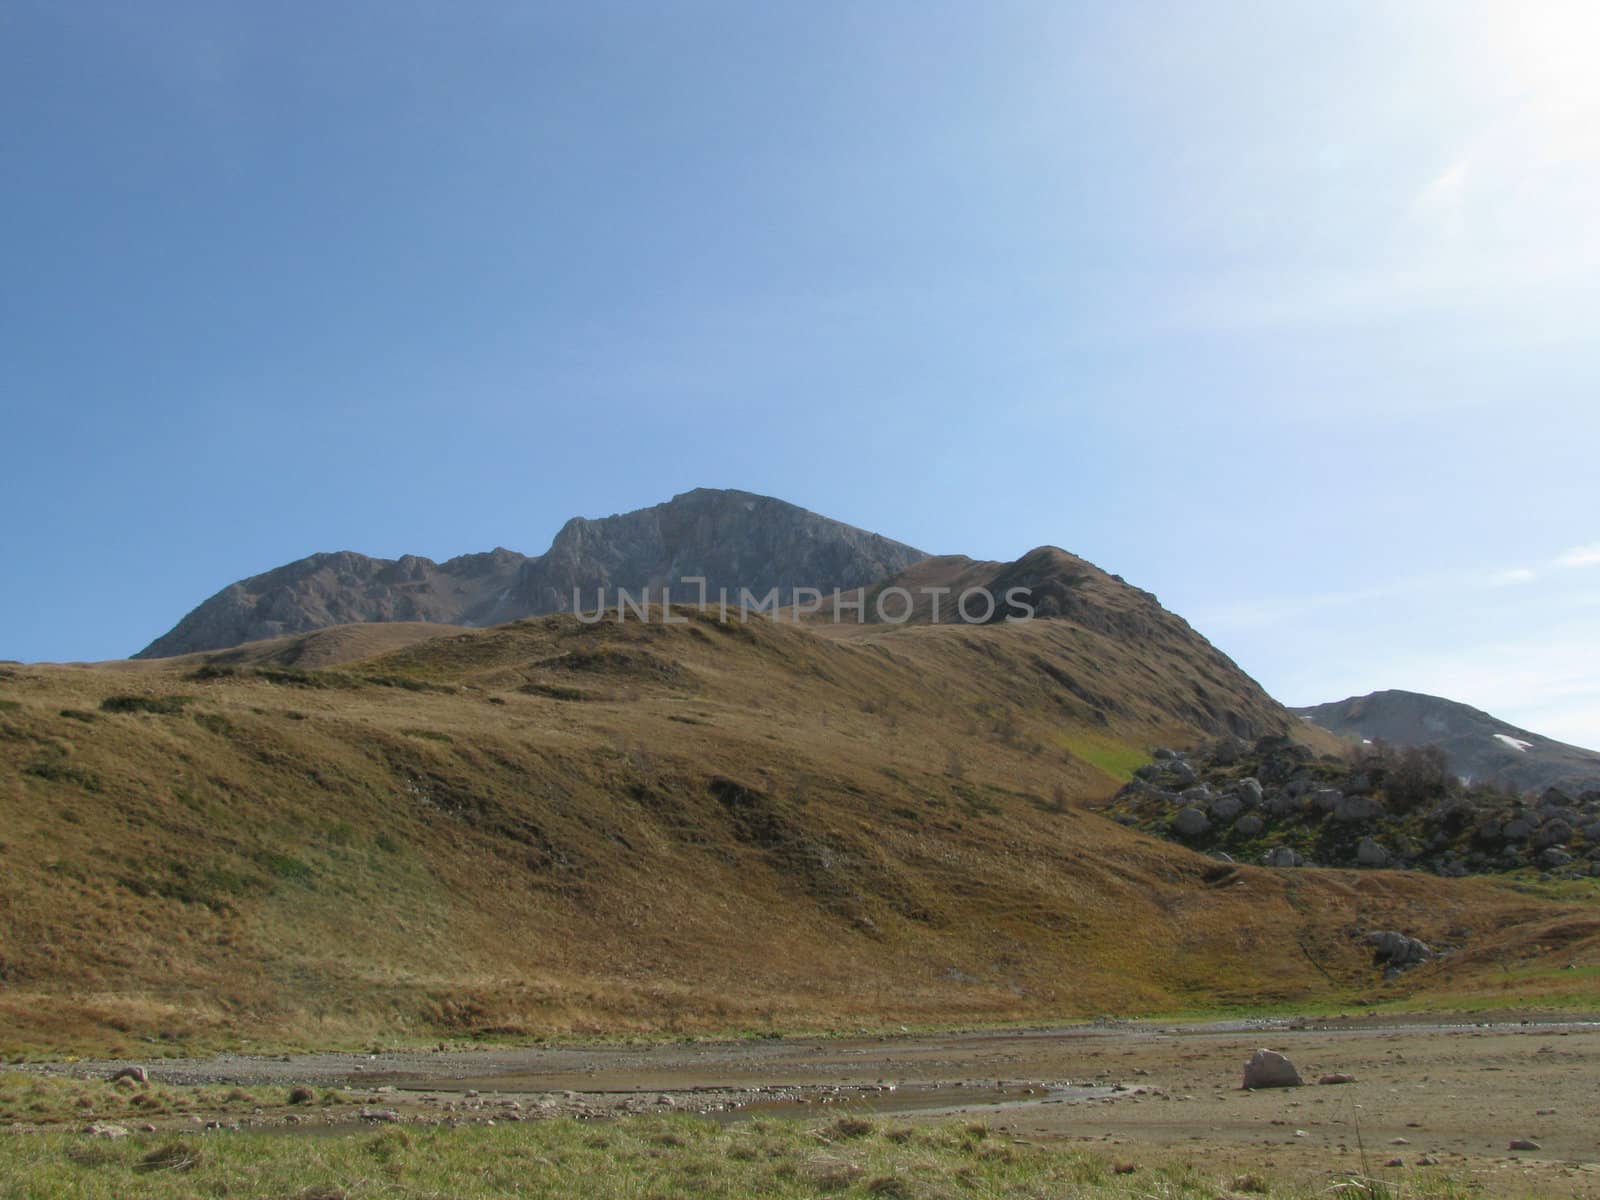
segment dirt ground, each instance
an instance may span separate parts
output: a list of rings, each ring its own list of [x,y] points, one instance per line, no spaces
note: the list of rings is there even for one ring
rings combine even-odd
[[[1069,1140],[1094,1146],[1119,1159],[1144,1165],[1180,1157],[1225,1174],[1262,1171],[1304,1179],[1365,1170],[1398,1178],[1407,1170],[1441,1170],[1482,1180],[1492,1190],[1600,1197],[1600,1021],[1503,1018],[1475,1023],[1369,1020],[1239,1022],[1193,1026],[1109,1023],[1050,1030],[972,1032],[929,1036],[514,1049],[145,1062],[153,1083],[305,1084],[348,1089],[349,1105],[296,1112],[216,1114],[227,1125],[285,1124],[311,1131],[369,1121],[504,1121],[568,1114],[598,1118],[676,1109],[728,1120],[756,1114],[823,1118],[840,1111],[878,1114],[894,1123],[960,1117],[1023,1141]],[[1259,1046],[1285,1052],[1309,1083],[1303,1088],[1248,1092],[1239,1089],[1242,1062]],[[74,1063],[32,1069],[100,1078],[123,1063]],[[1325,1072],[1351,1075],[1351,1083],[1317,1085]],[[1512,1139],[1529,1139],[1538,1150],[1511,1151]]]

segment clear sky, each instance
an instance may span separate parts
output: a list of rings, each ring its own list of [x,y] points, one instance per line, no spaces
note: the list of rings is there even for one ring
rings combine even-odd
[[[500,545],[539,553],[566,517],[628,511],[695,486],[734,486],[775,495],[932,550],[1006,559],[1046,542],[1076,551],[1158,594],[1288,703],[1310,703],[1391,685],[1451,695],[1547,734],[1600,747],[1600,6],[1575,3],[940,3],[933,0],[778,3],[11,3],[0,9],[0,657],[86,660],[132,653],[225,583],[318,550],[446,556]]]

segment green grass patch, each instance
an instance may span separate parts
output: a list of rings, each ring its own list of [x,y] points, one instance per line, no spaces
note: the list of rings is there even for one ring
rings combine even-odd
[[[538,682],[528,682],[518,689],[525,694],[545,696],[549,698],[567,701],[585,701],[591,699],[591,695],[576,687]]]
[[[54,760],[42,760],[30,764],[23,769],[24,774],[48,781],[76,786],[87,792],[99,792],[101,788],[100,778],[92,771]]]
[[[224,664],[205,664],[187,676],[193,682],[207,682],[221,680],[257,680],[278,685],[314,689],[356,689],[373,686],[442,694],[456,694],[460,689],[453,685],[436,683],[407,676],[392,674],[352,674],[336,671],[311,671],[294,668],[266,666],[260,667],[242,667]]]
[[[996,1200],[1065,1196],[1096,1200],[1159,1196],[1167,1200],[1210,1200],[1221,1190],[1218,1179],[1184,1164],[1117,1165],[1095,1153],[1067,1147],[1022,1144],[979,1125],[896,1126],[848,1116],[820,1126],[752,1119],[726,1128],[691,1117],[635,1119],[596,1125],[566,1119],[489,1127],[404,1127],[311,1137],[246,1132],[205,1136],[188,1132],[97,1141],[69,1134],[0,1135],[11,1194],[23,1197],[141,1198],[175,1200],[181,1197],[443,1197],[477,1200],[517,1195],[615,1200],[688,1196],[738,1200],[757,1197],[969,1197]],[[1452,1178],[1427,1171],[1405,1178],[1405,1194],[1423,1200],[1464,1194]],[[1317,1188],[1270,1187],[1270,1195],[1291,1197],[1325,1194]]]
[[[276,852],[264,852],[257,856],[259,863],[277,879],[292,881],[305,881],[310,879],[313,873],[311,867],[306,863],[292,856]]]
[[[1131,782],[1135,769],[1150,760],[1148,752],[1143,748],[1109,738],[1083,733],[1061,736],[1058,741],[1062,748],[1075,757],[1084,760],[1105,774],[1122,783]]]
[[[146,713],[160,715],[180,715],[193,698],[188,696],[168,696],[158,697],[131,695],[114,695],[102,701],[100,707],[102,711],[110,713]]]
[[[220,736],[226,736],[232,734],[235,728],[232,722],[222,715],[213,713],[197,713],[194,718],[197,724],[210,732]]]

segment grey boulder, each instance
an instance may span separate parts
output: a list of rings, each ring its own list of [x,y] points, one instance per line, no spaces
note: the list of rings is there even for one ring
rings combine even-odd
[[[1241,1089],[1256,1089],[1303,1086],[1304,1081],[1290,1060],[1280,1053],[1267,1049],[1258,1049],[1244,1065]]]
[[[1420,940],[1395,931],[1375,931],[1367,935],[1367,943],[1373,947],[1375,959],[1381,964],[1394,968],[1404,968],[1417,965],[1435,957],[1434,951],[1425,943]]]
[[[1362,838],[1357,848],[1356,857],[1358,865],[1373,868],[1386,866],[1390,861],[1391,856],[1388,850],[1380,843],[1370,836]]]
[[[1211,815],[1217,820],[1225,823],[1231,822],[1243,812],[1244,808],[1243,801],[1236,796],[1223,796],[1213,801],[1210,807]]]

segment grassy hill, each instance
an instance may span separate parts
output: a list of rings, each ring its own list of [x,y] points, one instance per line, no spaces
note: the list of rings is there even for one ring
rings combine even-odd
[[[1495,883],[1408,875],[1236,868],[1144,836],[1085,810],[1110,796],[1155,743],[1287,730],[1316,739],[1187,626],[1097,575],[1083,595],[1153,622],[1145,639],[1129,639],[1120,623],[1059,619],[1000,625],[798,626],[687,614],[685,622],[584,625],[564,615],[442,635],[437,626],[339,628],[206,656],[133,664],[0,667],[0,1047],[13,1052],[113,1050],[150,1037],[193,1046],[251,1039],[307,1044],[462,1035],[760,1030],[1045,1017],[1393,995],[1401,987],[1426,1000],[1567,999],[1595,981],[1600,922],[1588,893],[1555,900]],[[1462,952],[1384,986],[1359,933],[1397,927]]]

